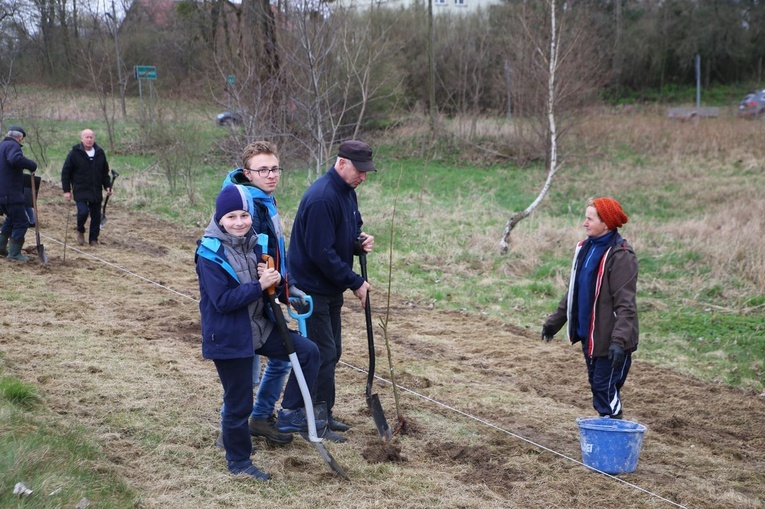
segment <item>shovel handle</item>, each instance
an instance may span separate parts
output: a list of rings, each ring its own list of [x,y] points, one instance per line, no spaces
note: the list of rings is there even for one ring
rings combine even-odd
[[[113,189],[113,186],[115,181],[120,174],[115,170],[111,169],[112,174],[112,178],[110,184],[110,188]],[[102,209],[102,215],[105,215],[106,205],[107,205],[109,200],[110,194],[107,194]]]
[[[375,352],[371,308],[371,304],[369,296],[369,292],[367,295],[365,305],[365,314],[367,334],[368,344],[369,365],[366,389],[366,394],[367,398],[370,398],[372,394],[372,383],[374,378],[375,368]],[[363,279],[368,282],[367,264],[366,261],[366,254],[362,252],[359,256],[360,265]]]
[[[281,308],[276,300],[276,293],[275,286],[271,286],[266,291],[267,299],[272,309],[275,319],[277,328],[281,337],[288,355],[295,353],[294,346],[286,324],[286,320]],[[273,257],[264,253],[261,258],[266,264],[268,268],[274,268],[275,266]]]

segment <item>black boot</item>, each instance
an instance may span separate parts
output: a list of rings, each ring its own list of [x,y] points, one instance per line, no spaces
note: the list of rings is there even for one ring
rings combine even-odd
[[[0,233],[0,256],[8,257],[8,251],[8,244],[10,236],[10,233]]]

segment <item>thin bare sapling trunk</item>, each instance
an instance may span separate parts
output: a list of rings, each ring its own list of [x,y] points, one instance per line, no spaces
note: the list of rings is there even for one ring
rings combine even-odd
[[[549,166],[545,183],[535,200],[523,211],[511,217],[506,224],[500,244],[501,253],[506,253],[509,245],[510,234],[517,224],[532,213],[545,197],[551,185],[553,179],[558,169],[557,156],[557,146],[558,136],[555,119],[555,79],[558,61],[558,36],[556,22],[555,0],[549,0],[551,11],[551,25],[550,50],[548,64],[548,91],[547,104],[549,153]],[[543,54],[538,46],[536,50]]]
[[[389,246],[388,277],[387,299],[385,316],[380,319],[379,325],[382,329],[386,347],[389,370],[389,374],[391,381],[396,409],[397,421],[393,431],[393,435],[405,434],[409,428],[408,421],[403,415],[400,403],[392,360],[392,352],[388,332],[388,326],[390,317],[391,303],[391,291],[393,256],[393,242],[395,230],[395,217],[400,186],[400,182],[403,172],[403,167],[401,167],[395,195],[391,219]]]

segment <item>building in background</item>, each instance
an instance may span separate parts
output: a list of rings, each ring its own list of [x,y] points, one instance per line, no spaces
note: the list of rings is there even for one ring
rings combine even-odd
[[[485,9],[492,5],[502,4],[502,0],[433,0],[433,11],[434,15],[449,13],[458,14],[472,12],[480,8]],[[427,1],[418,0],[338,0],[334,3],[347,7],[366,8],[371,6],[378,7],[401,8],[408,7],[419,2],[427,8]]]

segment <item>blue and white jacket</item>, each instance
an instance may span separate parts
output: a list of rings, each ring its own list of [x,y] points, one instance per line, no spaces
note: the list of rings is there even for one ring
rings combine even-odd
[[[258,280],[257,272],[249,268],[250,275],[237,271],[233,266],[256,267],[262,253],[261,247],[257,245],[257,236],[251,233],[243,237],[233,236],[223,231],[213,219],[205,230],[204,236],[198,243],[195,259],[200,289],[200,308],[202,327],[202,355],[208,359],[228,359],[253,357],[254,351],[261,347],[273,330],[275,324],[266,313],[266,307],[262,288]],[[238,264],[230,263],[229,256],[241,257]]]

